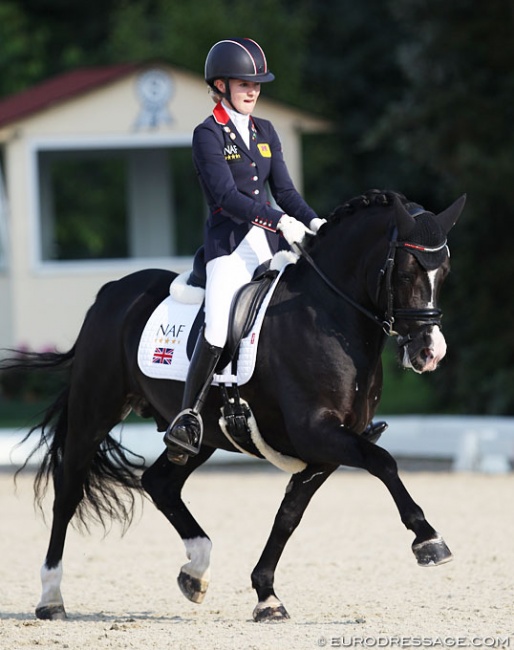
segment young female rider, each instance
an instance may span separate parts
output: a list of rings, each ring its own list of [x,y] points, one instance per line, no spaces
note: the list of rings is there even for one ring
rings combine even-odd
[[[252,117],[260,92],[261,83],[273,81],[274,76],[268,69],[265,54],[256,42],[247,38],[233,38],[219,41],[209,50],[205,65],[205,77],[216,105],[212,115],[195,128],[193,139],[193,160],[210,213],[205,227],[204,252],[206,267],[205,327],[195,347],[186,382],[181,412],[170,425],[165,435],[169,459],[179,464],[187,462],[188,455],[196,453],[202,426],[200,412],[212,380],[213,373],[226,341],[231,300],[238,289],[251,280],[254,270],[278,251],[302,240],[307,232],[316,232],[324,222],[306,203],[295,188],[288,172],[277,133],[269,121]],[[279,208],[272,207],[268,200],[266,189],[267,184]]]

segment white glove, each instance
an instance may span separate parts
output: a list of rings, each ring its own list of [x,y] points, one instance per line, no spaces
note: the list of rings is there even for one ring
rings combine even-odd
[[[317,233],[321,226],[328,222],[326,221],[328,220],[317,217],[311,220],[309,224],[309,227],[312,232]]]
[[[277,229],[281,231],[284,237],[290,246],[294,247],[294,244],[300,244],[307,234],[313,234],[313,232],[306,227],[303,223],[293,217],[287,215],[283,215],[277,225]]]

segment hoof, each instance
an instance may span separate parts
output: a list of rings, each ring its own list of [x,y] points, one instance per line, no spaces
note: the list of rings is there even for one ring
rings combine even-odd
[[[290,617],[285,608],[279,600],[273,597],[269,597],[266,601],[258,603],[253,612],[253,618],[255,622],[278,622],[290,619]]]
[[[451,561],[453,558],[452,554],[442,537],[438,536],[433,539],[418,543],[412,544],[412,549],[417,561],[420,566],[436,566]]]
[[[197,578],[183,571],[181,571],[177,579],[177,581],[181,591],[188,600],[197,604],[201,604],[205,597],[209,583],[208,581]]]
[[[37,607],[35,612],[38,619],[45,620],[66,620],[67,616],[63,605],[53,605],[51,606],[45,606]]]

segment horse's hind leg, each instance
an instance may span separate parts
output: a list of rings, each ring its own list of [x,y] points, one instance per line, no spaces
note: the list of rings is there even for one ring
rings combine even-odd
[[[82,385],[77,399],[70,398],[56,424],[51,448],[47,455],[46,464],[51,467],[54,486],[53,516],[50,540],[44,563],[41,571],[42,595],[36,609],[36,616],[41,619],[60,620],[67,618],[60,588],[62,576],[62,560],[67,530],[69,524],[84,496],[84,488],[91,470],[93,460],[103,440],[109,432],[119,421],[122,400],[115,401],[113,392],[106,396],[92,395],[87,399]],[[89,501],[98,515],[102,505],[94,502],[94,496],[88,494]],[[103,478],[98,474],[97,480]]]
[[[192,472],[207,460],[213,453],[215,449],[202,447],[198,455],[190,458],[187,464],[183,466],[170,463],[165,451],[152,466],[145,471],[142,477],[142,486],[152,499],[154,503],[178,532],[184,544],[189,562],[182,566],[177,580],[182,593],[191,601],[198,604],[203,601],[209,584],[210,576],[210,554],[212,545],[209,538],[192,515],[181,498],[181,491],[185,482]]]
[[[36,608],[36,615],[38,619],[61,620],[67,618],[60,588],[62,577],[62,559],[68,525],[83,497],[83,485],[88,466],[88,462],[94,453],[94,449],[87,456],[80,455],[80,460],[76,453],[66,451],[63,461],[54,471],[54,490],[53,519],[50,540],[45,560],[41,570],[42,596]]]
[[[60,588],[62,577],[62,559],[66,534],[68,525],[82,497],[82,483],[78,474],[73,471],[73,475],[61,468],[57,471],[61,476],[54,476],[54,483],[55,497],[53,508],[53,518],[51,536],[45,561],[41,569],[42,595],[36,609],[36,617],[40,619],[55,620],[62,620],[66,618],[64,604]]]
[[[312,497],[319,488],[334,471],[336,467],[318,466],[311,465],[299,473],[293,475],[287,487],[285,495],[276,516],[268,541],[258,562],[252,573],[252,586],[257,591],[258,603],[252,615],[256,622],[285,620],[289,618],[287,611],[276,595],[274,589],[274,578],[275,570],[287,542],[299,524],[306,509]]]

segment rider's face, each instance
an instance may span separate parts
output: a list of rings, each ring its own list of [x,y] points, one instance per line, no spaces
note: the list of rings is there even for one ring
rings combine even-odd
[[[246,115],[250,115],[253,111],[260,93],[260,83],[235,79],[229,79],[230,89],[230,96],[233,107],[240,113]],[[218,88],[225,93],[225,83],[220,80]]]

